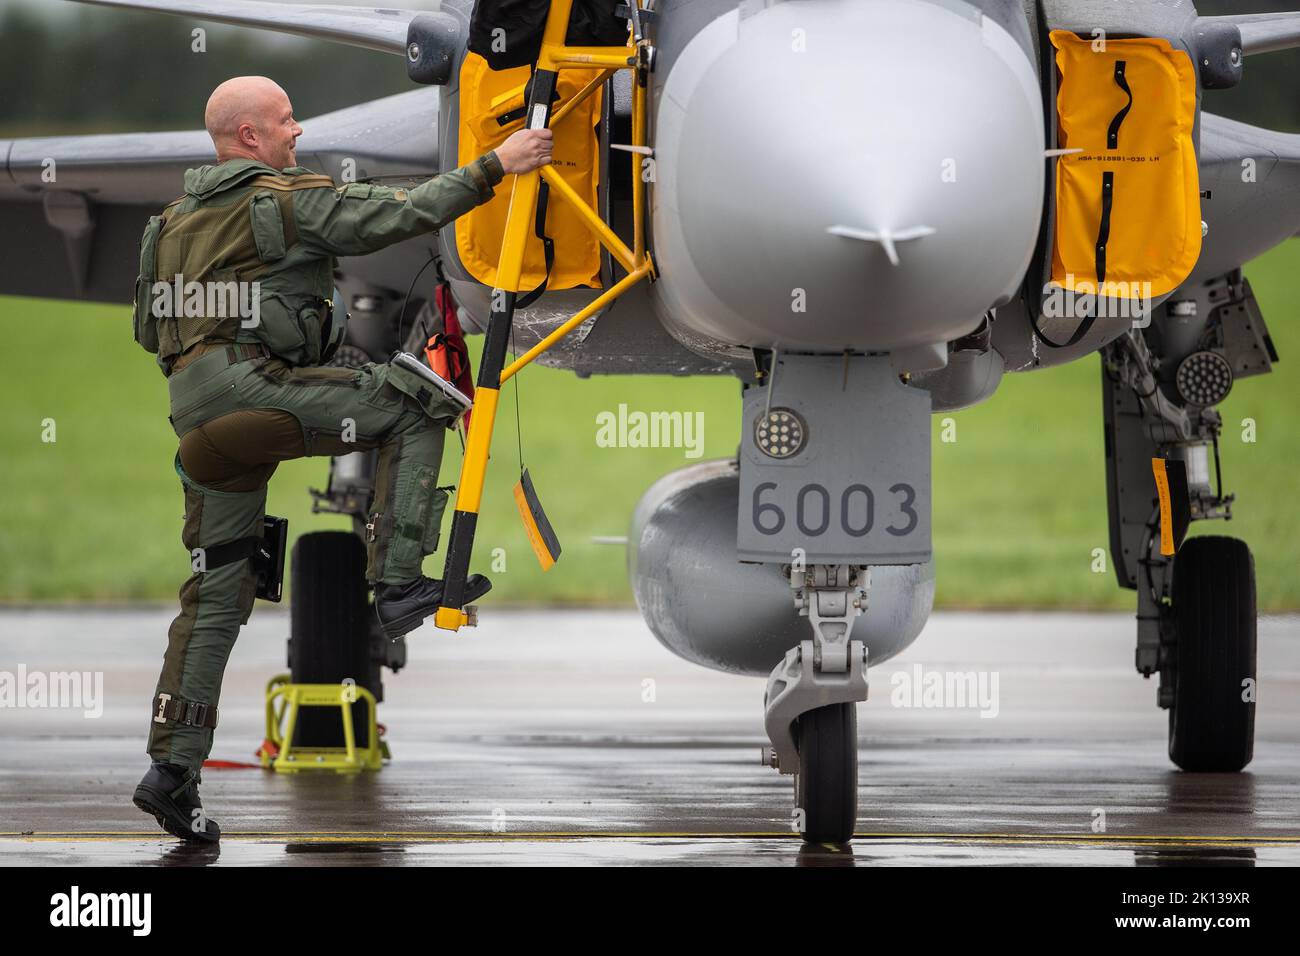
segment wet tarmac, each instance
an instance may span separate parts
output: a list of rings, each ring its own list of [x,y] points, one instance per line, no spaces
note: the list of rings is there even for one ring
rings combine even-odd
[[[671,656],[654,640],[635,612],[515,611],[485,608],[481,626],[453,636],[427,627],[411,635],[410,666],[387,680],[380,715],[394,759],[378,773],[284,775],[253,768],[205,769],[204,804],[226,833],[219,850],[181,847],[129,803],[142,770],[150,701],[170,610],[0,610],[0,676],[73,671],[102,674],[102,696],[78,706],[13,706],[37,701],[6,699],[0,707],[0,865],[230,864],[929,865],[958,864],[1139,866],[1196,862],[1235,865],[1300,864],[1300,617],[1261,621],[1256,757],[1245,774],[1180,774],[1165,757],[1166,714],[1155,707],[1155,684],[1131,671],[1135,628],[1130,615],[936,614],[912,650],[871,670],[872,698],[859,708],[861,794],[856,838],[850,849],[804,848],[792,831],[792,780],[760,765],[763,680],[708,672]],[[251,764],[264,734],[263,688],[283,667],[288,615],[260,608],[237,644],[227,675],[214,759]],[[923,692],[933,674],[973,673],[981,700],[939,700]]]

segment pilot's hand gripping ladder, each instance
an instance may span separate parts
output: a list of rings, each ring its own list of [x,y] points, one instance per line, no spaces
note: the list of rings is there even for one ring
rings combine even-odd
[[[497,274],[498,288],[493,290],[490,315],[475,393],[475,405],[467,436],[445,564],[443,602],[433,618],[437,627],[454,631],[469,622],[463,604],[501,384],[640,281],[654,275],[654,267],[644,241],[645,191],[641,168],[646,149],[646,85],[654,51],[643,33],[643,0],[630,0],[629,15],[634,29],[625,47],[571,47],[564,44],[574,0],[554,0],[550,7],[527,107],[526,128],[539,129],[557,125],[619,69],[633,73],[632,121],[633,207],[634,248],[629,249],[600,217],[551,166],[515,176]],[[541,179],[547,182],[551,196],[563,200],[626,271],[627,275],[508,366],[505,362],[522,272],[526,240],[532,227]],[[602,71],[552,114],[552,101],[561,69],[591,70],[594,66]]]

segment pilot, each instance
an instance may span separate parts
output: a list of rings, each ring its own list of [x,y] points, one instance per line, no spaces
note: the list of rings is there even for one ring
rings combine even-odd
[[[180,614],[173,620],[152,707],[147,751],[154,762],[134,792],[134,803],[175,836],[200,843],[219,840],[219,826],[203,814],[198,793],[200,768],[211,749],[223,674],[240,627],[251,613],[257,587],[253,553],[262,533],[268,481],[280,461],[379,448],[375,501],[367,525],[368,579],[374,588],[376,614],[390,639],[414,629],[441,604],[442,582],[421,575],[422,562],[439,533],[435,495],[446,430],[460,409],[408,370],[382,363],[355,368],[321,366],[341,337],[340,304],[332,301],[335,257],[362,255],[436,230],[491,198],[504,175],[528,172],[552,161],[550,130],[519,130],[486,156],[409,189],[359,183],[341,185],[296,164],[297,125],[287,93],[269,78],[232,78],[215,88],[206,106],[205,124],[215,146],[216,163],[186,171],[184,195],[151,220],[142,239],[134,318],[136,339],[156,356],[168,382],[171,422],[180,442],[174,465],[186,498],[182,540],[194,572],[180,589]],[[473,574],[466,585],[466,604],[490,590],[488,579]]]

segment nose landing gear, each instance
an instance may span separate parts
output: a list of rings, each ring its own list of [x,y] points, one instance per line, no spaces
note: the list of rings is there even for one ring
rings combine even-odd
[[[880,660],[898,650],[881,631],[900,631],[930,611],[915,604],[895,616],[884,601],[886,616],[853,634],[857,618],[866,611],[874,568],[883,573],[928,565],[931,560],[931,398],[928,390],[903,384],[897,364],[907,367],[911,354],[776,355],[756,352],[762,386],[746,389],[743,402],[737,554],[741,561],[779,565],[787,575],[796,612],[810,623],[812,634],[788,651],[770,675],[765,700],[765,727],[772,744],[764,761],[796,779],[795,827],[809,843],[845,843],[854,832],[857,800],[856,703],[867,699],[867,633],[878,646]]]
[[[863,642],[849,639],[854,620],[865,608],[870,569],[847,566],[819,566],[806,570],[791,570],[791,581],[801,613],[806,613],[814,627],[814,637],[791,649],[770,676],[765,697],[765,726],[773,746],[764,753],[765,762],[783,773],[795,775],[795,827],[807,843],[846,843],[851,839],[857,818],[857,702],[867,699],[867,650]]]

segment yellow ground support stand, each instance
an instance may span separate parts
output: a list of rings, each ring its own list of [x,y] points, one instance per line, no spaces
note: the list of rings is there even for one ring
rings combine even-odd
[[[633,28],[626,47],[569,47],[564,44],[574,0],[554,0],[550,8],[530,91],[526,129],[549,128],[572,114],[572,106],[591,95],[607,77],[622,69],[633,72],[632,134],[633,248],[628,248],[592,208],[550,167],[515,176],[489,319],[475,395],[475,405],[466,443],[444,571],[443,604],[433,617],[436,627],[454,631],[471,622],[464,607],[464,595],[501,384],[643,279],[653,279],[656,271],[645,245],[645,180],[642,164],[651,152],[646,146],[646,93],[654,51],[640,28],[641,0],[631,0]],[[540,181],[545,179],[551,194],[566,203],[628,274],[506,368],[505,361],[520,282],[526,240],[533,225]],[[552,114],[552,98],[562,69],[603,70]]]
[[[262,766],[280,773],[321,770],[350,774],[381,769],[383,760],[391,757],[387,745],[379,740],[375,698],[368,689],[350,684],[293,684],[289,674],[280,674],[269,681],[266,692],[266,740],[259,752]],[[293,748],[292,741],[299,709],[309,707],[337,707],[341,711],[345,743],[345,747]],[[367,704],[369,746],[361,750],[357,746],[351,704],[360,699]]]

